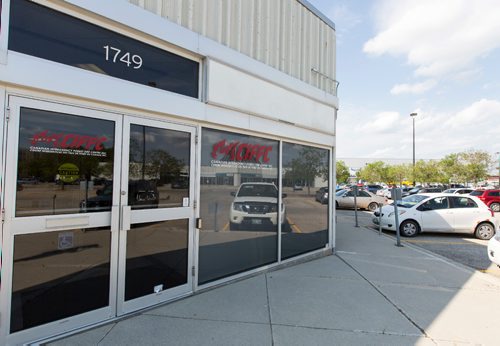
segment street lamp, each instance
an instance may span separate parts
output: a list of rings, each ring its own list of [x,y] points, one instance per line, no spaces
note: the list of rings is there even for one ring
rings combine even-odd
[[[413,112],[415,113],[411,113],[410,115],[413,121],[413,184],[414,188],[416,186],[415,175],[415,118],[417,115],[417,113]]]
[[[497,152],[494,154],[499,155],[498,160],[498,175],[499,173],[498,181],[499,187],[498,187],[500,190],[500,152]]]

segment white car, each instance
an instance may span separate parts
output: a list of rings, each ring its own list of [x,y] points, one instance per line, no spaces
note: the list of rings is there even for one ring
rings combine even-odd
[[[498,266],[500,267],[500,230],[497,230],[495,236],[490,239],[488,243],[488,247],[487,250],[489,259]]]
[[[465,188],[452,188],[450,189],[446,189],[448,190],[443,191],[443,193],[462,194],[470,194],[475,189]]]
[[[397,202],[400,226],[399,227],[401,236],[413,237],[422,232],[439,232],[462,233],[474,234],[477,238],[485,240],[492,238],[498,228],[499,222],[495,217],[494,213],[480,200],[476,197],[467,195],[445,194],[417,194],[408,196]],[[382,207],[381,228],[396,232],[395,223],[394,207],[391,205]],[[375,211],[375,216],[372,221],[378,226],[379,222],[379,213]]]
[[[273,183],[258,182],[242,183],[237,191],[230,194],[235,197],[230,208],[230,230],[249,229],[261,229],[268,228],[273,229],[278,223],[278,189]],[[285,224],[286,216],[285,206],[282,202],[281,207],[280,221],[283,226]],[[282,198],[287,196],[283,193]]]

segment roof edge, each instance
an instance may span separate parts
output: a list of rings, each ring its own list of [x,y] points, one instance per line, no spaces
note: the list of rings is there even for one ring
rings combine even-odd
[[[309,1],[305,0],[297,0],[298,2],[308,9],[323,21],[335,31],[336,31],[335,24],[332,20],[331,20],[324,14],[311,4]]]

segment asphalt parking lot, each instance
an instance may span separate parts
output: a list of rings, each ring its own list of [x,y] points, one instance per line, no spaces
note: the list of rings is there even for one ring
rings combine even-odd
[[[401,237],[402,244],[410,244],[424,249],[440,256],[447,258],[471,268],[500,278],[500,269],[496,265],[492,264],[487,255],[487,241],[477,239],[473,235],[461,234],[424,233],[414,238],[409,238]],[[372,223],[373,213],[365,211],[358,211],[358,226],[370,228],[378,232],[378,228]],[[355,216],[353,210],[337,210],[337,219],[343,221],[355,223]],[[393,238],[396,243],[396,236],[394,232],[383,231],[384,234]]]

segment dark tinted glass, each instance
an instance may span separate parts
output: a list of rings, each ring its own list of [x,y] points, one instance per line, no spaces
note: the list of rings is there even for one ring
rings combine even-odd
[[[197,98],[198,94],[199,74],[199,63],[105,29],[26,0],[11,1],[11,10],[9,40],[9,49],[18,52],[103,74],[141,84]]]
[[[470,194],[470,195],[475,196],[482,196],[484,192],[485,191],[479,190],[474,190],[476,191],[472,191]]]
[[[190,133],[138,125],[131,125],[130,134],[129,177],[129,188],[128,201],[133,209],[176,207],[187,206],[183,204],[184,199],[189,198],[190,147]]]
[[[187,283],[188,235],[188,220],[167,221],[132,225],[131,230],[127,232],[125,300],[128,300],[155,293]]]
[[[34,234],[16,235],[14,241],[14,252],[11,323],[11,333],[104,307],[109,305],[110,248],[111,233],[109,229],[75,229],[56,232],[46,232]]]
[[[115,123],[111,121],[27,108],[21,108],[19,136],[16,204],[16,216],[27,216],[106,211],[111,209],[113,191],[112,186],[113,172]]]
[[[329,150],[295,144],[283,143],[283,158],[282,181],[283,191],[288,196],[283,199],[286,216],[286,221],[282,228],[282,259],[288,258],[317,249],[323,248],[328,241],[328,199],[329,171]],[[297,184],[305,187],[301,190],[292,189]]]
[[[453,208],[477,208],[477,204],[471,199],[466,197],[448,197],[450,200],[452,209]]]
[[[207,129],[203,129],[202,136],[200,213],[203,220],[203,227],[199,235],[199,282],[203,284],[218,279],[277,261],[277,240],[278,224],[286,219],[278,211],[278,148],[278,142],[257,137]]]

